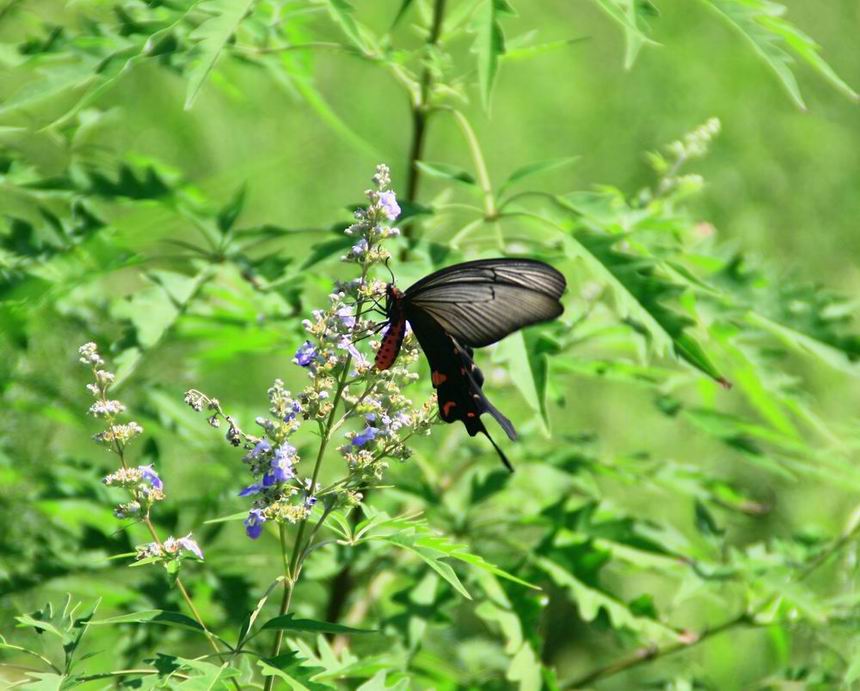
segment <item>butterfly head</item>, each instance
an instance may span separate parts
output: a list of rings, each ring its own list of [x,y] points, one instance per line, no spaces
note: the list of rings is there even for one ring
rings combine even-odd
[[[402,299],[404,294],[392,283],[388,283],[386,286],[386,312],[389,317],[390,318]]]

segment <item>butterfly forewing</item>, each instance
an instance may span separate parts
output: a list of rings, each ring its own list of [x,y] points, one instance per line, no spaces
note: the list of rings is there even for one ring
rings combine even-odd
[[[408,289],[404,295],[406,303],[421,308],[431,315],[437,323],[462,344],[472,347],[483,347],[497,341],[522,327],[556,318],[562,313],[563,307],[558,300],[565,288],[565,279],[559,272],[547,265],[537,261],[514,259],[492,259],[466,263],[443,269],[423,279]]]

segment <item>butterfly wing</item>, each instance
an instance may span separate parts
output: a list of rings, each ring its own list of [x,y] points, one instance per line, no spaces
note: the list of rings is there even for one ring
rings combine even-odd
[[[428,313],[418,308],[413,307],[407,310],[406,316],[430,365],[432,383],[437,392],[440,417],[446,422],[462,421],[470,436],[475,436],[479,431],[488,437],[505,465],[512,470],[508,459],[489,434],[480,417],[484,413],[491,413],[512,440],[517,438],[512,422],[489,402],[482,390],[483,375],[473,362],[469,349],[459,345]]]
[[[463,346],[482,347],[489,345],[525,326],[554,319],[564,311],[559,299],[566,287],[566,280],[556,269],[542,262],[526,259],[499,258],[461,263],[438,271],[417,282],[405,292],[404,299],[407,304],[423,310]]]

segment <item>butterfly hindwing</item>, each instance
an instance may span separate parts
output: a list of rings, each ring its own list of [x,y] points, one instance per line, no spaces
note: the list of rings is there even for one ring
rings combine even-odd
[[[516,439],[516,433],[511,422],[488,401],[481,388],[484,376],[471,359],[471,349],[460,346],[431,316],[419,309],[408,310],[407,318],[428,360],[431,370],[431,381],[436,390],[441,420],[449,422],[462,421],[471,437],[481,432],[490,439],[506,466],[511,468],[507,458],[491,438],[480,416],[488,412],[495,418],[511,439]]]

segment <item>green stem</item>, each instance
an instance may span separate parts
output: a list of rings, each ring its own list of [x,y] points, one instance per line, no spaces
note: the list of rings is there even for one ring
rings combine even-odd
[[[640,649],[629,657],[616,661],[561,686],[562,689],[574,689],[586,687],[601,679],[612,676],[655,660],[698,645],[715,636],[740,626],[757,626],[751,616],[744,613],[703,632],[694,639],[688,642],[674,642],[662,647],[653,646]]]
[[[751,627],[769,625],[757,622],[756,617],[763,613],[780,599],[778,593],[767,598],[759,605],[699,634],[687,642],[677,641],[661,647],[653,646],[641,649],[630,656],[611,663],[574,680],[561,685],[561,689],[574,689],[587,686],[597,681],[620,673],[663,657],[700,644],[716,635],[740,626],[747,626]],[[832,557],[860,536],[860,521],[847,530],[827,548],[808,561],[805,566],[797,571],[795,576],[790,580],[801,581],[807,578]]]
[[[475,167],[479,185],[483,194],[485,220],[494,220],[499,216],[495,204],[495,199],[487,167],[476,135],[467,118],[459,111],[455,109],[446,109],[454,116],[468,144]]]
[[[421,75],[419,91],[416,98],[413,98],[412,111],[413,128],[410,146],[405,199],[411,203],[416,203],[420,172],[416,163],[422,159],[426,136],[426,129],[433,79],[433,73],[429,66],[425,65]],[[438,45],[445,11],[446,0],[435,0],[434,3],[430,29],[425,47],[425,51],[429,53]],[[414,239],[414,227],[412,223],[406,223],[403,227],[403,233],[410,246]]]
[[[348,355],[337,383],[337,387],[332,403],[332,408],[323,426],[320,444],[314,465],[309,487],[311,491],[315,490],[322,461],[334,428],[335,417],[345,389],[353,355]],[[279,611],[279,617],[288,614],[295,586],[301,570],[305,548],[302,544],[308,520],[305,518],[300,521],[295,539],[289,564],[285,571],[285,582],[284,591]],[[270,657],[276,657],[280,652],[285,634],[282,628],[277,633]],[[282,554],[285,560],[286,554],[286,528],[280,524]],[[359,323],[363,311],[364,301],[359,299],[356,306],[356,323]],[[264,686],[264,691],[269,691],[273,688],[275,676],[267,676]],[[361,283],[365,281],[368,267],[364,267],[361,276]]]

